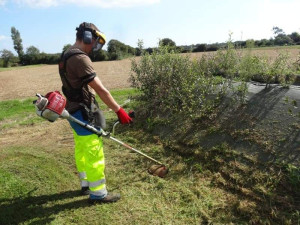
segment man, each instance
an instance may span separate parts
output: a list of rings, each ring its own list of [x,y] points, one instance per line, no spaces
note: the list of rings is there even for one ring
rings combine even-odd
[[[75,44],[68,49],[62,54],[59,66],[59,70],[61,78],[63,84],[62,88],[63,92],[67,99],[66,108],[72,116],[82,121],[90,124],[96,127],[100,127],[104,128],[105,124],[105,120],[102,115],[95,100],[94,92],[96,92],[102,101],[117,114],[119,121],[123,124],[127,124],[132,122],[132,120],[122,107],[119,106],[110,93],[103,85],[99,78],[97,77],[91,61],[88,55],[92,50],[96,51],[100,50],[106,41],[104,34],[92,23],[81,23],[77,29]],[[89,201],[93,203],[106,203],[115,202],[120,199],[120,194],[107,193],[104,170],[105,168],[102,138],[73,122],[69,122],[73,130],[75,145],[75,156],[76,166],[79,173],[82,194],[89,194]]]

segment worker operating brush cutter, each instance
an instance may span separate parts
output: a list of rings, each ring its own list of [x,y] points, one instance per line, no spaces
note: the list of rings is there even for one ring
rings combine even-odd
[[[55,121],[58,117],[68,119],[73,130],[75,145],[75,156],[76,166],[79,173],[81,188],[81,193],[89,195],[89,201],[93,203],[106,203],[115,202],[120,199],[120,194],[108,193],[106,186],[106,180],[104,172],[105,165],[103,149],[102,136],[108,137],[113,140],[143,155],[160,165],[149,170],[160,176],[168,171],[159,162],[149,157],[137,150],[112,137],[104,131],[105,127],[105,120],[101,112],[95,99],[95,92],[105,104],[116,113],[121,124],[128,124],[132,123],[132,119],[125,111],[114,99],[110,93],[104,86],[97,76],[92,64],[89,54],[93,51],[99,51],[106,42],[106,37],[94,24],[83,22],[76,29],[76,43],[62,53],[59,65],[59,73],[63,85],[62,90],[66,99],[58,92],[51,92],[44,96],[38,94],[38,99],[35,103],[37,110],[37,114],[50,121]]]
[[[39,94],[35,95],[39,98],[34,102],[36,109],[36,114],[52,122],[56,121],[59,118],[67,119],[71,123],[78,124],[81,128],[93,133],[99,140],[103,136],[109,138],[114,141],[135,152],[139,154],[156,163],[156,164],[151,166],[148,170],[149,173],[153,175],[158,176],[163,178],[167,174],[168,170],[165,165],[153,158],[138,150],[119,140],[114,137],[112,137],[110,133],[105,131],[100,127],[97,128],[83,121],[78,119],[73,116],[65,109],[66,101],[64,97],[57,91],[53,92],[50,92],[43,96]],[[114,202],[112,201],[103,201],[105,200],[100,201],[94,200],[90,196],[90,202],[92,203],[99,202],[103,203]],[[129,114],[133,117],[133,111]],[[87,181],[88,184],[93,183],[88,180]],[[119,120],[115,124],[119,123]],[[112,195],[116,197],[116,194]]]

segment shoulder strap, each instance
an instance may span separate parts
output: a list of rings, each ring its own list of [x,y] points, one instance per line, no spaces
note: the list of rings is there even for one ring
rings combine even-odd
[[[67,53],[63,52],[62,55],[62,60],[66,62],[69,58],[73,56],[78,54],[82,54],[87,55],[86,53],[79,49],[77,48],[76,48],[69,50]]]
[[[73,49],[72,49],[67,52],[64,51],[61,55],[61,57],[59,63],[59,72],[63,85],[62,89],[64,94],[66,95],[66,97],[70,99],[73,98],[72,95],[79,96],[81,95],[81,87],[80,89],[76,89],[72,87],[72,86],[67,78],[66,73],[66,66],[67,60],[71,57],[75,55],[82,54],[87,55],[87,54],[79,49],[75,48]]]
[[[72,49],[66,53],[65,54],[65,50],[61,55],[61,56],[59,64],[59,71],[62,81],[66,81],[62,83],[64,83],[69,87],[65,87],[68,88],[73,89],[73,88],[68,80],[66,76],[66,66],[67,60],[71,57],[75,55],[82,54],[88,55],[86,53],[77,48],[73,48],[75,49]]]

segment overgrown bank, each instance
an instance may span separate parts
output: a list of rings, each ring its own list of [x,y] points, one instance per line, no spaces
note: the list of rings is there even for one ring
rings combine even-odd
[[[224,188],[237,196],[237,215],[249,222],[254,224],[269,223],[299,223],[300,180],[299,157],[299,111],[297,107],[300,102],[298,98],[294,98],[299,91],[289,84],[293,82],[291,77],[299,72],[299,64],[290,61],[287,55],[283,53],[279,54],[276,60],[271,62],[265,57],[252,56],[251,54],[239,55],[235,48],[228,48],[227,51],[219,52],[211,58],[203,57],[198,61],[193,61],[186,57],[180,56],[168,48],[162,48],[152,55],[144,55],[139,63],[133,62],[131,79],[133,86],[141,90],[139,113],[142,121],[147,121],[148,131],[160,137],[166,149],[184,157],[191,169],[204,175],[212,177],[212,185]],[[254,93],[248,90],[250,80],[261,80],[266,84],[256,84],[258,91]],[[271,83],[281,83],[276,85]]]

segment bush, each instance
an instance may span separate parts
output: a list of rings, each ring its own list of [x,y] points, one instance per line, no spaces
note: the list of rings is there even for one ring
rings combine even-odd
[[[239,57],[237,52],[234,48],[233,44],[229,40],[226,50],[218,50],[215,56],[210,60],[209,64],[210,64],[213,75],[226,77],[228,78],[230,77],[233,78],[235,74],[236,76],[237,66],[239,62]]]
[[[245,81],[246,80],[253,80],[261,82],[266,83],[266,87],[267,86],[272,83],[278,83],[284,86],[290,85],[294,80],[293,78],[297,72],[297,64],[292,62],[289,55],[285,52],[279,52],[276,58],[273,60],[264,56],[258,56],[252,55],[250,50],[245,56],[241,58],[238,68],[238,73],[239,77],[243,77]]]
[[[141,90],[142,94],[141,98],[146,104],[147,111],[154,116],[172,117],[182,113],[190,118],[199,118],[203,116],[207,116],[214,108],[218,106],[229,92],[234,96],[240,96],[242,84],[238,84],[234,86],[232,80],[234,76],[229,76],[225,78],[218,76],[214,73],[214,68],[213,58],[204,57],[197,61],[193,61],[187,56],[182,56],[167,46],[161,46],[150,55],[146,52],[138,63],[132,60],[132,73],[130,79],[132,86]],[[221,59],[221,56],[229,58],[231,53],[227,54],[221,54],[218,59],[226,63],[225,67],[229,69],[230,59]]]
[[[183,56],[177,53],[176,49],[169,46],[160,46],[154,49],[151,55],[145,50],[139,62],[133,60],[132,63],[130,80],[133,87],[138,88],[142,93],[141,98],[145,103],[145,107],[150,115],[167,117],[171,116],[175,116],[182,113],[191,118],[197,118],[208,115],[221,104],[226,97],[231,96],[230,98],[244,103],[247,91],[247,81],[254,80],[265,82],[267,87],[269,83],[279,83],[286,86],[293,82],[292,78],[296,73],[296,69],[299,68],[299,63],[292,63],[288,54],[282,52],[273,60],[264,56],[257,56],[252,54],[251,48],[247,49],[245,54],[236,50],[230,39],[225,50],[218,50],[216,54],[204,55],[200,60],[192,60],[187,56]]]

